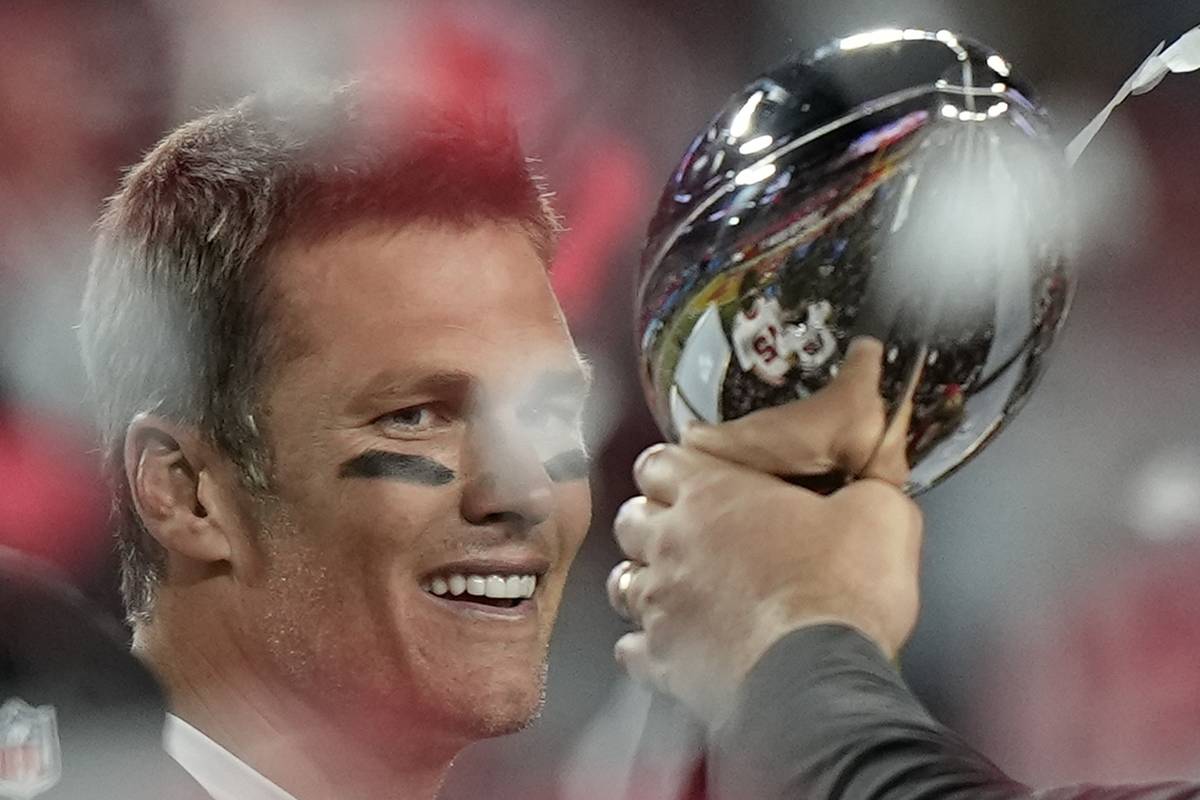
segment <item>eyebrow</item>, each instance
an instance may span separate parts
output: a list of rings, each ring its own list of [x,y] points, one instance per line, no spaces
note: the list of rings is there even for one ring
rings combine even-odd
[[[477,382],[471,374],[456,370],[442,370],[420,376],[414,379],[412,374],[386,370],[378,373],[359,390],[353,394],[352,407],[357,409],[393,395],[405,393],[418,394],[425,393],[443,395],[448,394],[461,398],[465,398]]]

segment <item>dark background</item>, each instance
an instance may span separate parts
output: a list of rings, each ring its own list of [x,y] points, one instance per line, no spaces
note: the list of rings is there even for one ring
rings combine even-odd
[[[176,123],[256,89],[317,76],[388,70],[452,93],[485,86],[508,97],[530,150],[540,155],[570,227],[554,277],[583,350],[597,363],[600,382],[589,423],[597,458],[595,524],[572,578],[553,654],[548,706],[542,724],[525,734],[478,746],[459,760],[447,796],[535,796],[595,776],[620,780],[623,753],[640,734],[639,699],[620,682],[609,653],[622,628],[602,598],[603,578],[618,556],[608,532],[614,510],[633,490],[627,473],[637,451],[657,439],[634,382],[630,295],[640,239],[659,189],[692,136],[735,90],[760,71],[836,36],[876,27],[949,28],[985,41],[1009,57],[1041,93],[1066,140],[1100,108],[1157,44],[1200,24],[1198,0],[953,2],[949,0],[657,2],[272,2],[256,0],[84,2],[0,0],[0,544],[38,554],[61,566],[90,596],[117,614],[113,561],[73,332],[94,218],[121,171]],[[906,673],[927,704],[1018,777],[1036,783],[1200,775],[1200,322],[1200,79],[1172,75],[1153,93],[1123,105],[1079,167],[1087,205],[1077,304],[1043,385],[1016,423],[976,463],[921,499],[928,519],[924,619],[904,659]]]

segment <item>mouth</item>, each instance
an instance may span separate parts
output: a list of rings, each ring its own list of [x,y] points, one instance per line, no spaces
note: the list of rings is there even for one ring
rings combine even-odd
[[[421,581],[421,589],[434,599],[456,605],[484,610],[518,613],[534,606],[539,587],[548,569],[548,565],[527,563],[510,565],[492,564],[463,564],[446,567],[428,575]]]

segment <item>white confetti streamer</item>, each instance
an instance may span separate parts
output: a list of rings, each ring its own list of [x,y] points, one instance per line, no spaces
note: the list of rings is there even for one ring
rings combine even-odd
[[[1131,95],[1140,95],[1151,91],[1170,73],[1184,73],[1200,70],[1200,25],[1186,33],[1168,48],[1164,41],[1154,50],[1105,107],[1072,141],[1066,149],[1067,162],[1074,165],[1107,121],[1115,109]]]

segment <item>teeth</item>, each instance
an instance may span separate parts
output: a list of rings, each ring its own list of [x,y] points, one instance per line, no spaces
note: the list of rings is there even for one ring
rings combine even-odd
[[[537,587],[537,577],[533,575],[506,575],[453,574],[443,577],[437,577],[422,584],[422,589],[438,596],[460,596],[464,594],[471,596],[483,596],[495,599],[527,599],[533,596]]]

